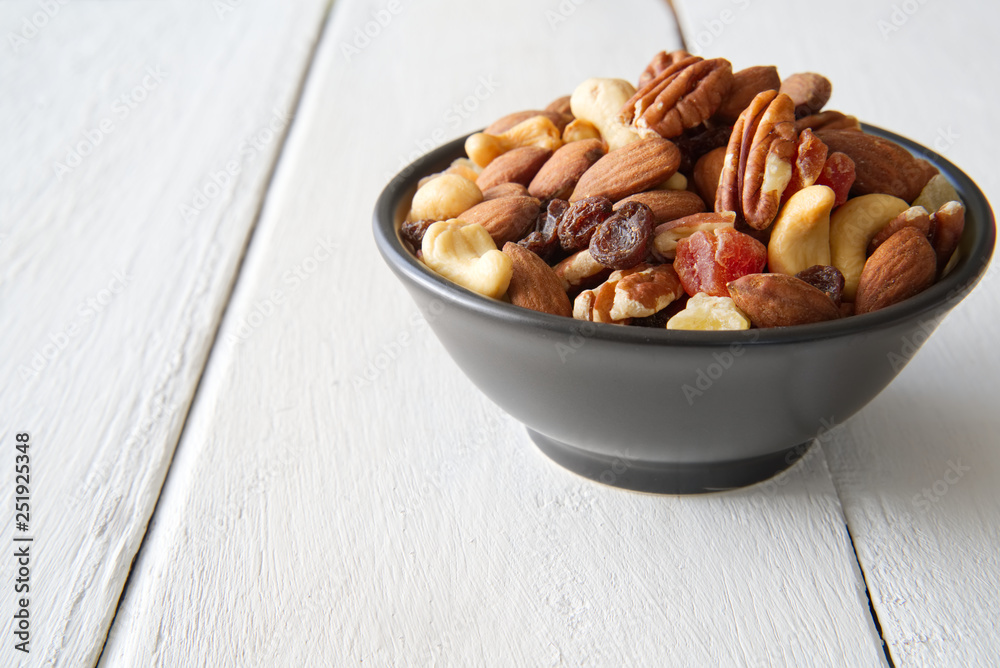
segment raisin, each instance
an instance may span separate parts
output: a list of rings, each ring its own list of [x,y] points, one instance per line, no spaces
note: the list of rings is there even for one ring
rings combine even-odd
[[[438,221],[426,219],[424,220],[408,221],[403,222],[400,231],[400,236],[413,247],[414,251],[420,251],[423,237],[430,225]]]
[[[836,268],[832,266],[815,265],[798,273],[796,277],[825,292],[836,305],[840,306],[845,282],[843,274]]]
[[[727,227],[708,231],[700,231],[678,241],[674,266],[687,293],[692,296],[700,292],[717,297],[729,297],[728,283],[748,274],[760,273],[766,264],[767,250],[763,243],[746,234]]]
[[[708,128],[704,125],[699,125],[683,133],[672,140],[680,150],[682,158],[678,171],[690,174],[698,160],[704,155],[717,148],[727,146],[733,127],[729,125],[724,125]]]
[[[523,247],[535,253],[541,258],[548,262],[552,260],[556,252],[560,247],[558,232],[559,224],[569,206],[568,202],[558,199],[552,199],[548,204],[538,215],[534,230],[517,243]]]
[[[593,196],[571,203],[559,222],[558,229],[558,235],[562,248],[568,252],[576,252],[588,247],[592,236],[599,225],[609,218],[613,213],[611,200],[603,196]]]
[[[655,221],[652,211],[647,205],[637,201],[628,201],[616,212],[598,227],[591,238],[589,248],[591,256],[600,264],[611,269],[628,269],[643,261],[648,252]]]

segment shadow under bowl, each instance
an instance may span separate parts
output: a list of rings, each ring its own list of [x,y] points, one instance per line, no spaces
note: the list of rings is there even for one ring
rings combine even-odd
[[[473,293],[432,272],[411,254],[397,233],[419,178],[442,170],[464,153],[464,138],[454,140],[419,158],[390,181],[377,201],[373,219],[376,244],[386,263],[404,284],[453,359],[486,396],[526,426],[533,441],[549,457],[571,471],[608,485],[649,492],[681,494],[715,491],[745,486],[767,479],[793,464],[815,439],[862,408],[891,382],[951,309],[969,293],[985,273],[995,245],[995,219],[985,196],[970,178],[940,155],[890,132],[865,125],[867,131],[892,140],[935,165],[955,186],[967,209],[959,262],[946,277],[915,297],[873,313],[810,325],[734,332],[673,331],[587,322],[531,311]]]

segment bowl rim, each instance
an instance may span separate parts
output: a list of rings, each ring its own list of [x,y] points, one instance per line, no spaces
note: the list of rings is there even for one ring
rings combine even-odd
[[[499,319],[511,325],[527,327],[569,337],[584,334],[588,339],[670,347],[725,347],[733,345],[765,345],[826,339],[859,334],[892,327],[931,314],[926,320],[939,320],[979,282],[990,263],[996,239],[996,225],[993,212],[983,192],[969,176],[941,155],[902,136],[869,124],[861,124],[866,132],[895,141],[916,156],[927,160],[946,176],[961,196],[966,209],[966,219],[975,221],[974,225],[967,225],[961,247],[968,247],[968,253],[949,274],[921,293],[892,306],[870,313],[823,322],[785,327],[731,331],[668,330],[664,328],[633,327],[585,321],[533,311],[475,293],[435,273],[409,252],[398,234],[398,213],[405,197],[422,177],[442,170],[455,158],[464,156],[465,135],[437,147],[411,163],[392,178],[380,194],[373,213],[373,229],[376,245],[384,260],[399,277],[415,283],[444,303],[470,310],[482,316]]]

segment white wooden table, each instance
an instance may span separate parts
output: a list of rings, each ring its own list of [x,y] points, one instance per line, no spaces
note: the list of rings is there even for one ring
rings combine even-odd
[[[1000,271],[994,268],[887,390],[848,423],[826,434],[801,463],[772,481],[734,493],[682,498],[632,494],[584,481],[550,463],[454,366],[374,250],[369,223],[374,200],[389,176],[419,153],[512,111],[543,105],[589,76],[636,76],[656,51],[680,46],[745,65],[774,63],[783,74],[811,70],[827,74],[836,87],[831,105],[935,148],[974,177],[992,201],[1000,201],[995,149],[1000,8],[989,3],[743,0],[676,1],[679,25],[665,3],[652,0],[514,0],[503,4],[434,0],[250,1],[117,3],[10,0],[0,10],[0,410],[4,554],[12,555],[30,533],[30,654],[16,651],[18,562],[4,558],[0,665],[63,666],[474,666],[991,666],[1000,661],[1000,495],[1000,378],[995,340],[1000,320]],[[30,530],[15,529],[15,446],[17,433],[30,433]]]

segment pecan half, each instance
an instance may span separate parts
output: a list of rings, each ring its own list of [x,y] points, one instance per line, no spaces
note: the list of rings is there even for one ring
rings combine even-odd
[[[681,134],[684,130],[698,126],[713,115],[729,92],[733,79],[732,67],[729,61],[720,58],[705,60],[692,56],[672,64],[636,92],[622,107],[621,118],[625,123],[633,125],[640,134],[656,133],[665,138],[672,138]]]
[[[670,52],[662,51],[656,54],[640,76],[638,81],[637,88],[642,88],[669,67],[682,60],[693,57],[690,53],[682,49]]]
[[[759,93],[740,116],[730,137],[716,198],[715,208],[716,212],[732,211],[736,213],[737,224],[743,223],[756,230],[765,230],[771,225],[778,211],[782,195],[792,176],[792,164],[796,150],[796,137],[794,121],[794,104],[789,96],[770,90]]]

